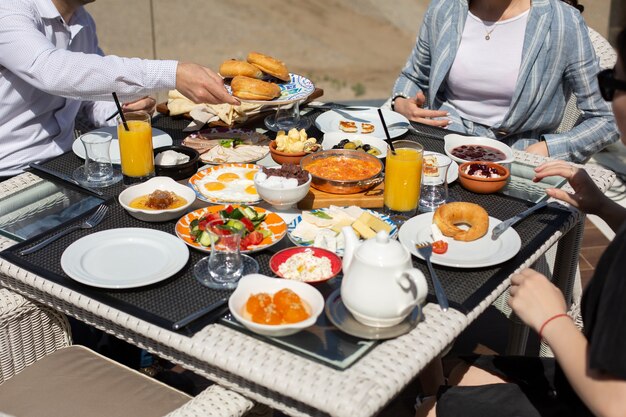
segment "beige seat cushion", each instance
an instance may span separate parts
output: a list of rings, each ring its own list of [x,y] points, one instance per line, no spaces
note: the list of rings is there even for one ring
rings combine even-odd
[[[0,385],[0,412],[20,417],[35,416],[59,417],[76,416],[86,417],[95,416],[119,417],[163,416],[189,401],[191,397],[162,383],[108,359],[84,347],[76,345],[59,350],[30,366],[17,375]]]

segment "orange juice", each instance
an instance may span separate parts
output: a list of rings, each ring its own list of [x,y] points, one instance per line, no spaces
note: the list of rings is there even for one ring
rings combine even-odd
[[[127,131],[122,123],[118,125],[118,136],[120,149],[121,165],[123,175],[131,177],[147,177],[154,173],[154,161],[151,126],[148,121],[136,120],[128,120],[127,123],[129,130]]]
[[[408,141],[398,141],[394,142],[395,150],[395,155],[388,149],[386,157],[386,162],[384,186],[384,205],[386,209],[398,212],[408,212],[413,211],[418,207],[421,181],[423,148],[419,144]],[[397,142],[409,142],[411,147],[401,147],[404,145]]]

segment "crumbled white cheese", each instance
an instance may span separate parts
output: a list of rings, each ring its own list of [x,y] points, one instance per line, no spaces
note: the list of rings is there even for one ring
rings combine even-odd
[[[289,257],[285,262],[280,265],[278,269],[280,274],[285,278],[304,282],[309,281],[318,281],[330,277],[332,273],[331,263],[329,259],[325,257],[316,257],[310,248]]]

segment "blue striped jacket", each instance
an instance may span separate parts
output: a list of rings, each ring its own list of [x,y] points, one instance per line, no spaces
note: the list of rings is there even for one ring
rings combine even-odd
[[[608,145],[618,140],[619,136],[610,107],[600,96],[596,75],[600,71],[586,25],[578,11],[559,0],[532,0],[523,47],[522,60],[515,90],[509,110],[501,124],[494,126],[483,126],[461,118],[444,96],[446,78],[453,62],[460,42],[468,11],[468,0],[433,0],[427,11],[414,48],[394,87],[392,96],[414,97],[419,90],[426,95],[429,108],[447,110],[452,121],[449,129],[472,135],[496,138],[518,149],[523,149],[538,140],[545,140],[551,157],[578,162],[582,162]],[[560,124],[570,92],[576,96],[578,108],[582,111],[582,121],[570,131],[558,134],[553,133]]]

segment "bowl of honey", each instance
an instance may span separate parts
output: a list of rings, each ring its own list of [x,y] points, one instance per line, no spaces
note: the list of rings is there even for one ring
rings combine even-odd
[[[253,332],[267,336],[278,337],[292,335],[314,324],[324,308],[324,298],[316,288],[304,282],[273,278],[260,274],[250,274],[241,278],[236,289],[230,297],[228,305],[231,313],[240,323]]]
[[[118,200],[121,206],[132,216],[140,220],[148,222],[161,222],[176,219],[181,217],[195,201],[196,197],[195,191],[186,186],[175,181],[169,177],[154,177],[147,181],[127,188],[120,193]]]

